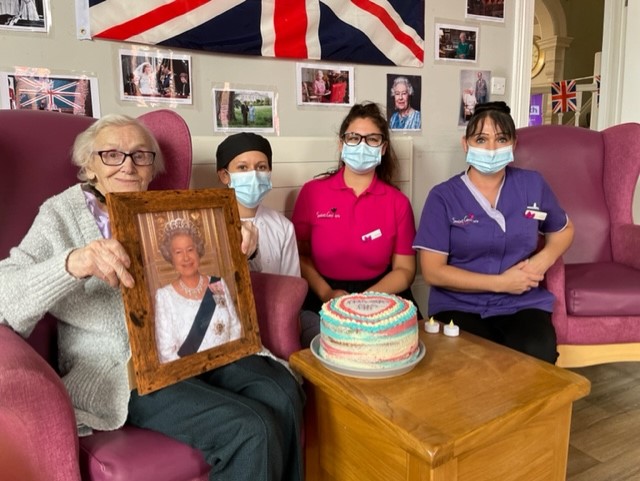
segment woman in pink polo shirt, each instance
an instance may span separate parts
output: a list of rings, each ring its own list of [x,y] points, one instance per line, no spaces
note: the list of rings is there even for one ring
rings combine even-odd
[[[292,219],[297,237],[302,276],[308,281],[310,288],[301,316],[302,328],[301,344],[306,347],[319,332],[319,311],[323,302],[348,293],[370,291],[392,293],[413,300],[410,288],[415,276],[416,264],[412,243],[415,232],[414,216],[409,199],[391,183],[399,164],[390,143],[388,122],[376,103],[355,104],[342,122],[339,133],[341,154],[338,170],[308,182],[303,186],[296,201]]]

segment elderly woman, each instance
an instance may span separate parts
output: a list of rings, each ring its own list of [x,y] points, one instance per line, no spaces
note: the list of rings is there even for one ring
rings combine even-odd
[[[45,312],[52,312],[59,320],[59,370],[74,405],[80,435],[95,430],[116,430],[127,420],[135,425],[158,431],[200,449],[212,467],[211,480],[302,480],[301,453],[299,442],[302,402],[299,385],[283,366],[267,357],[251,356],[144,396],[128,389],[127,364],[131,356],[124,314],[124,306],[119,287],[132,288],[134,280],[128,271],[130,260],[122,245],[110,236],[109,217],[104,204],[104,195],[111,192],[145,191],[152,179],[164,167],[157,141],[149,131],[135,119],[118,115],[108,115],[94,123],[75,140],[72,159],[79,168],[80,183],[46,201],[25,237],[0,264],[0,318],[22,335],[28,335]],[[256,238],[245,231],[244,252],[250,254],[255,248]]]
[[[174,281],[156,291],[156,316],[155,325],[158,353],[161,362],[166,362],[240,338],[242,330],[228,287],[224,279],[214,276],[208,277],[200,272],[200,261],[205,252],[205,246],[198,229],[192,222],[186,219],[176,218],[166,223],[160,247],[160,251],[164,259],[172,265],[179,275]]]
[[[473,52],[473,45],[468,41],[466,32],[461,32],[459,36],[459,42],[457,46],[456,45],[455,57],[461,59],[474,59]]]
[[[407,77],[402,76],[394,78],[390,93],[394,100],[394,105],[395,111],[391,116],[389,123],[389,128],[393,130],[401,129],[412,130],[419,130],[421,127],[421,115],[420,111],[413,108],[411,102],[414,92],[413,87]]]
[[[321,70],[317,70],[316,73],[315,79],[313,83],[313,91],[314,99],[319,102],[322,102],[325,96],[331,93],[327,91],[327,84],[324,77],[324,72]]]

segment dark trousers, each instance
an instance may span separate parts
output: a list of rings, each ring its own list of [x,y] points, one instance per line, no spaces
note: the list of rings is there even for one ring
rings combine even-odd
[[[481,318],[479,314],[457,311],[443,311],[433,315],[434,319],[446,324],[453,320],[461,329],[481,337],[530,355],[539,359],[555,364],[558,355],[556,347],[557,343],[555,330],[551,321],[551,313],[537,309],[526,309],[509,315]]]
[[[203,452],[205,460],[213,467],[209,479],[219,481],[281,481],[299,481],[303,479],[303,462],[301,441],[304,395],[300,386],[287,369],[275,360],[262,356],[253,355],[141,397],[134,390],[129,405],[129,422],[137,426],[161,432],[175,439],[182,441]]]

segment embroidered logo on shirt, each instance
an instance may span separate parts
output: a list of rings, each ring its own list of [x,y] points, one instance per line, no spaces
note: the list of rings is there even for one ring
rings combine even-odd
[[[316,218],[336,218],[336,219],[341,217],[339,213],[337,213],[337,209],[335,206],[333,209],[332,207],[329,211],[323,212],[317,211],[316,214]]]
[[[479,222],[475,217],[473,213],[470,213],[460,219],[452,218],[452,224],[457,225],[465,225],[479,223]]]

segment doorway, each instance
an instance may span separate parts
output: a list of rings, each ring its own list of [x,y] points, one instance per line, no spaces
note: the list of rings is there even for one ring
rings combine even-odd
[[[597,128],[603,27],[605,0],[535,0],[534,10],[531,79],[530,125],[541,124],[570,124],[590,128]],[[552,101],[552,82],[565,81],[555,96],[556,102]]]

